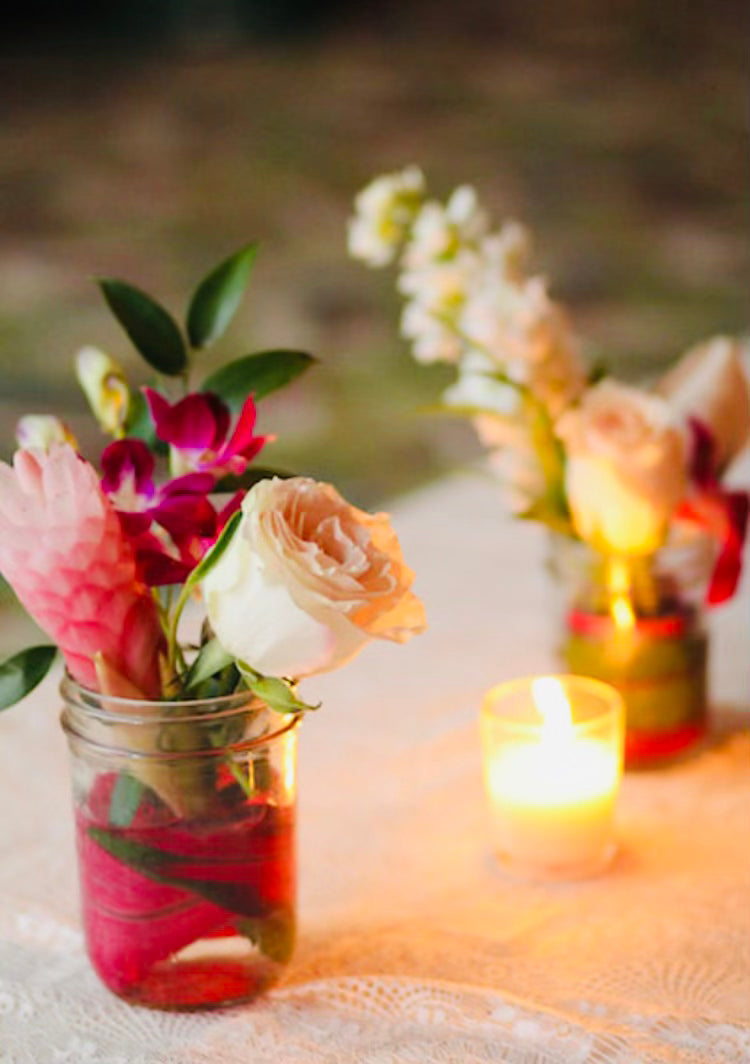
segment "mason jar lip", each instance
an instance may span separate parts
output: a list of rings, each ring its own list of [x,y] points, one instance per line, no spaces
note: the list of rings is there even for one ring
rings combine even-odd
[[[258,711],[264,709],[280,718],[281,725],[261,738],[266,741],[289,730],[299,722],[299,715],[283,715],[272,709],[250,690],[237,691],[208,698],[192,699],[139,699],[123,696],[109,695],[84,686],[77,681],[66,671],[60,683],[60,692],[67,706],[81,711],[89,717],[103,722],[133,726],[180,725],[205,724],[208,718],[215,721],[231,716],[244,709],[253,710],[253,706],[249,703],[256,702]],[[176,714],[175,708],[189,706],[220,706],[217,710]],[[65,719],[62,726],[79,734]],[[148,706],[159,712],[144,713],[143,706]]]
[[[101,742],[98,738],[85,735],[75,727],[71,720],[71,714],[64,709],[59,720],[71,746],[77,742],[96,751],[100,756],[125,757],[129,760],[152,762],[175,762],[199,759],[222,758],[229,749],[235,755],[269,744],[295,729],[299,723],[299,717],[293,717],[282,726],[273,731],[247,739],[229,742],[226,747],[196,748],[181,750],[141,750]],[[108,723],[133,723],[131,718],[111,716],[106,719]],[[158,718],[154,720],[137,719],[134,723],[165,723]],[[181,724],[184,718],[170,718],[172,724]],[[207,714],[200,719],[206,724]]]
[[[531,684],[535,679],[552,678],[560,681],[564,687],[572,681],[575,685],[597,698],[601,707],[597,713],[581,720],[572,719],[573,732],[580,737],[600,730],[612,720],[620,730],[624,730],[625,706],[621,695],[613,686],[597,678],[570,673],[547,673],[538,675],[528,675],[500,682],[491,687],[483,696],[480,709],[480,718],[491,726],[495,726],[513,734],[528,737],[538,734],[542,725],[542,720],[523,720],[504,715],[497,708],[498,694],[502,693],[512,698],[527,688],[531,694]]]

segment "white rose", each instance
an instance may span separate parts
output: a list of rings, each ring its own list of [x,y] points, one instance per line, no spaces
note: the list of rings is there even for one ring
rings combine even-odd
[[[669,405],[665,400],[611,380],[604,380],[585,392],[579,406],[565,412],[556,425],[556,431],[565,444],[567,455],[565,486],[576,530],[583,540],[599,548],[626,553],[645,553],[656,549],[663,543],[670,519],[686,488],[685,455],[685,438]]]
[[[724,337],[717,337],[689,350],[675,366],[662,377],[656,388],[684,418],[697,418],[711,433],[715,442],[717,466],[721,471],[746,444],[750,435],[750,391],[747,377],[742,364],[742,347],[738,342]]]
[[[228,652],[263,675],[296,678],[332,670],[353,657],[371,639],[377,637],[403,642],[426,627],[423,605],[409,589],[414,576],[404,563],[400,546],[386,514],[370,515],[348,504],[331,486],[306,478],[261,480],[245,495],[240,523],[228,546],[202,583],[208,617],[219,641]]]

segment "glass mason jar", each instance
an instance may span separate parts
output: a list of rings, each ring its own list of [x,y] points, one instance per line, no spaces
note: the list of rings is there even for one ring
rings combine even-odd
[[[224,1005],[254,998],[277,979],[291,956],[294,938],[296,890],[295,835],[296,718],[278,715],[249,692],[196,701],[152,702],[105,696],[83,688],[66,676],[61,687],[64,704],[62,719],[70,750],[82,913],[88,955],[102,982],[128,1002],[166,1009],[185,1009]]]
[[[555,534],[552,538],[550,563],[562,597],[558,652],[568,671],[602,680],[617,688],[624,699],[626,711],[625,758],[626,767],[648,766],[683,754],[695,746],[706,733],[708,638],[705,622],[705,597],[715,557],[715,545],[709,537],[697,536],[667,545],[648,555],[622,555],[599,553],[580,541]]]

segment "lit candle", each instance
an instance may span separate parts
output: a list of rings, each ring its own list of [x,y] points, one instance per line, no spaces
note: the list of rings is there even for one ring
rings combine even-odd
[[[606,684],[581,676],[528,678],[497,686],[488,693],[482,705],[481,722],[484,772],[497,853],[502,861],[521,874],[555,878],[574,878],[598,873],[609,863],[615,851],[613,823],[615,806],[622,770],[624,711],[621,695]]]

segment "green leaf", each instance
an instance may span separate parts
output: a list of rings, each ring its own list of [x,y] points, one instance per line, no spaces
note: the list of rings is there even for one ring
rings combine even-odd
[[[287,681],[273,677],[264,677],[240,662],[239,667],[245,681],[253,692],[265,702],[270,708],[282,714],[312,711],[320,708],[320,703],[314,705],[306,703],[298,699],[292,685]]]
[[[52,645],[37,645],[20,652],[0,664],[0,710],[6,709],[20,701],[36,687],[47,674],[57,654],[57,648]]]
[[[140,780],[126,772],[120,772],[117,778],[110,797],[109,812],[109,821],[113,826],[126,827],[130,825],[139,805],[146,788]]]
[[[288,479],[298,475],[290,471],[273,469],[267,467],[253,466],[241,474],[237,475],[230,474],[220,479],[217,483],[214,490],[218,493],[233,493],[240,490],[247,491],[262,480],[272,478]]]
[[[240,304],[251,268],[257,252],[257,245],[253,243],[244,247],[223,262],[202,280],[191,299],[187,316],[187,331],[191,346],[198,348],[205,347],[223,335]]]
[[[144,396],[139,390],[131,393],[127,416],[125,424],[125,433],[127,437],[140,439],[146,442],[151,450],[161,454],[168,454],[168,446],[161,441],[157,439],[148,406]]]
[[[242,511],[238,510],[230,517],[216,541],[192,571],[186,584],[193,588],[204,578],[217,562],[229,545],[242,517]]]
[[[185,676],[184,687],[186,692],[197,687],[207,679],[223,669],[234,660],[233,656],[226,651],[216,638],[212,638],[203,645]]]
[[[172,613],[168,634],[168,661],[173,664],[175,660],[175,649],[177,645],[177,633],[180,617],[185,606],[195,588],[217,562],[228,546],[242,518],[242,511],[238,510],[230,517],[216,541],[192,571],[182,587]]]
[[[258,918],[260,903],[256,893],[250,889],[247,883],[233,883],[201,878],[196,873],[207,866],[207,857],[182,856],[153,847],[104,828],[92,826],[87,829],[90,837],[109,854],[117,860],[155,882],[188,890],[210,902],[230,911],[246,916]]]
[[[110,308],[142,357],[159,372],[168,376],[178,376],[186,369],[188,360],[186,347],[178,326],[169,313],[146,293],[124,281],[103,277],[97,281]]]
[[[569,516],[566,511],[560,508],[553,500],[545,498],[536,499],[526,510],[516,515],[521,519],[539,522],[546,525],[554,531],[570,536],[576,536]]]
[[[303,352],[292,350],[279,349],[250,354],[226,364],[205,379],[200,389],[217,393],[233,411],[239,410],[251,392],[257,400],[286,385],[298,377],[316,361],[312,356]]]

